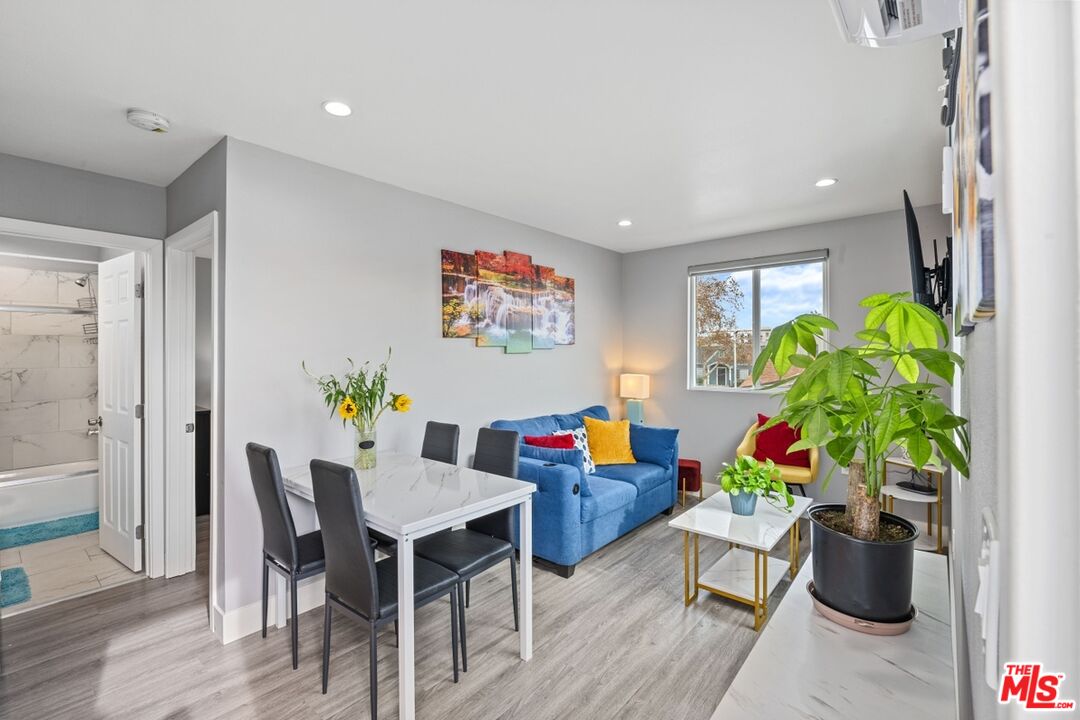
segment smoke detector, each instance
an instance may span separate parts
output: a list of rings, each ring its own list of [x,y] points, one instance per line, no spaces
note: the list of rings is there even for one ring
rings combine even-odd
[[[131,108],[127,110],[127,121],[133,126],[140,129],[155,133],[167,133],[170,127],[170,123],[168,119],[163,116],[153,112],[136,108]]]

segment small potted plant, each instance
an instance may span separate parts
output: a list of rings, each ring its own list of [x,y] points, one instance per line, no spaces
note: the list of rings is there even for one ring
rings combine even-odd
[[[724,470],[716,476],[723,490],[728,493],[733,513],[745,516],[752,516],[755,511],[758,497],[763,497],[767,502],[787,512],[794,503],[794,499],[784,482],[780,480],[781,474],[771,459],[762,463],[750,456],[740,456],[733,465],[724,463]]]

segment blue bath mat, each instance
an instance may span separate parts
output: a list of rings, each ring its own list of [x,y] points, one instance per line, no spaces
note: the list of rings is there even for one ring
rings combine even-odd
[[[0,549],[6,549],[78,534],[95,530],[99,528],[99,516],[97,512],[8,528],[0,528]]]
[[[6,607],[25,602],[30,600],[31,595],[28,577],[23,567],[4,568],[0,573],[0,607]]]

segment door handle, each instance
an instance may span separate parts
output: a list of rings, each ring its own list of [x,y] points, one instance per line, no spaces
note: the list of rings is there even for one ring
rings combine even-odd
[[[88,426],[92,428],[99,428],[103,426],[103,421],[101,415],[96,418],[92,418],[88,419]]]
[[[87,436],[90,437],[99,435],[100,429],[96,427],[92,427],[87,430]]]

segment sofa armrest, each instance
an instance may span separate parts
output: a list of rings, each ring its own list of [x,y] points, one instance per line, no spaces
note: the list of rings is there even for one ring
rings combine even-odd
[[[638,424],[630,424],[630,436],[631,448],[636,460],[652,463],[668,469],[677,466],[678,458],[678,430],[673,428],[665,428],[649,426]]]
[[[571,466],[544,462],[533,458],[521,457],[519,461],[518,479],[536,484],[537,491],[533,496],[533,545],[535,554],[552,562],[564,565],[572,565],[580,560],[581,486],[581,471]],[[517,535],[515,531],[515,544],[517,544]]]

